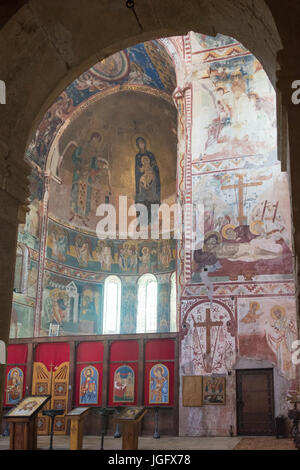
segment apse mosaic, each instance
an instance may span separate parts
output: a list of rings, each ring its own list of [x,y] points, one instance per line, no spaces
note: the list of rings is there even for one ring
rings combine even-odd
[[[78,111],[71,122],[63,128],[62,132],[53,143],[53,148],[50,159],[50,171],[53,176],[50,182],[49,199],[49,215],[63,223],[95,234],[98,226],[103,217],[101,205],[110,204],[114,209],[115,226],[116,236],[121,228],[123,233],[136,216],[137,204],[144,204],[151,216],[150,205],[164,203],[173,204],[176,200],[176,110],[171,102],[160,99],[160,95],[155,95],[132,92],[99,95],[99,100]],[[124,221],[120,221],[120,213]]]

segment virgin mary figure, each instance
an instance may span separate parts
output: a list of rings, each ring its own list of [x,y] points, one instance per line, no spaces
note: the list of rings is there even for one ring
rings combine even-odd
[[[160,204],[160,180],[159,169],[154,154],[147,150],[146,140],[142,137],[137,137],[136,142],[138,152],[136,155],[135,169],[136,187],[136,197],[135,202],[146,206],[148,210],[148,214],[151,215],[151,204]]]

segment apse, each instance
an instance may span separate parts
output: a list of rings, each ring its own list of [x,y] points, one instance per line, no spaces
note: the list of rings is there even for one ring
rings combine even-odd
[[[126,210],[128,225],[137,219],[136,204],[143,204],[149,211],[149,223],[152,203],[172,205],[176,202],[177,146],[177,112],[172,96],[177,83],[173,60],[160,41],[150,41],[119,52],[99,62],[83,73],[65,89],[46,113],[27,151],[26,157],[33,167],[30,214],[19,232],[25,246],[30,245],[35,255],[30,271],[30,281],[37,290],[40,284],[39,313],[35,315],[36,334],[40,336],[52,336],[150,333],[176,331],[176,305],[172,288],[176,264],[176,242],[173,238],[153,240],[148,235],[133,239],[123,233],[119,224],[120,214]],[[115,236],[99,238],[96,227],[101,220],[96,211],[107,205],[112,206],[116,216]],[[23,325],[19,330],[14,327],[11,332],[13,336],[33,334],[32,325]],[[140,321],[144,315],[153,317],[150,322]],[[18,312],[24,307],[16,306]]]

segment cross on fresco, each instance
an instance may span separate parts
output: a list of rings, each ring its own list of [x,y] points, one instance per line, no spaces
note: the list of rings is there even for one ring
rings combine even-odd
[[[235,175],[238,179],[238,184],[229,185],[225,185],[221,187],[222,192],[223,191],[225,190],[238,189],[238,216],[237,221],[238,219],[240,226],[246,225],[247,221],[247,217],[244,213],[244,189],[250,187],[260,186],[264,183],[261,182],[245,183],[244,180],[245,175],[239,174]]]
[[[196,322],[194,319],[194,328],[198,328],[202,327],[206,329],[206,354],[210,355],[211,351],[211,329],[216,326],[223,326],[223,322],[221,321],[212,321],[211,318],[210,313],[211,315],[210,309],[206,309],[206,318],[205,322]]]

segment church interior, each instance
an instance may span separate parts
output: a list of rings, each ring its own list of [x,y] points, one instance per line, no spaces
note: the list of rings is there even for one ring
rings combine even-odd
[[[300,252],[298,171],[299,107],[292,97],[297,79],[299,33],[288,26],[300,16],[300,7],[290,0],[283,15],[277,1],[237,2],[185,2],[129,1],[92,2],[86,7],[71,8],[70,2],[24,0],[0,4],[0,49],[1,53],[0,78],[5,84],[5,101],[0,106],[1,125],[0,146],[0,257],[2,265],[0,331],[1,350],[0,371],[1,441],[11,449],[18,437],[21,417],[35,439],[50,435],[68,440],[76,431],[89,438],[104,433],[111,438],[120,437],[131,412],[136,416],[140,438],[180,438],[181,445],[192,437],[195,450],[205,438],[230,438],[235,445],[250,437],[286,437],[291,448],[300,447],[297,406],[300,401],[298,357],[298,256]],[[140,219],[146,210],[146,223]]]

